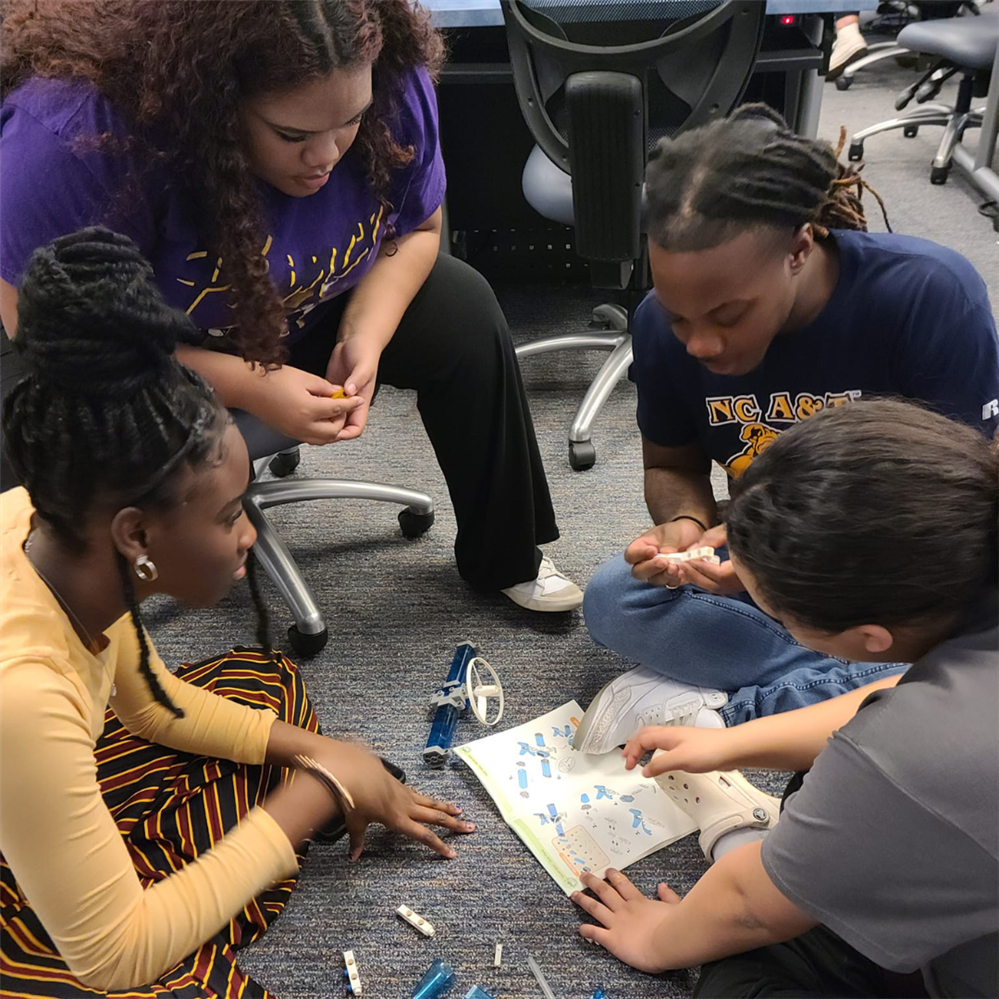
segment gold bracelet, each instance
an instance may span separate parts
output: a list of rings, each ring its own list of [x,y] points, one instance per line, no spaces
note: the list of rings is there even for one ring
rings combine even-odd
[[[298,770],[312,775],[322,783],[335,799],[343,814],[346,815],[356,807],[353,799],[350,793],[334,775],[324,766],[314,759],[299,753],[292,758],[292,762]]]

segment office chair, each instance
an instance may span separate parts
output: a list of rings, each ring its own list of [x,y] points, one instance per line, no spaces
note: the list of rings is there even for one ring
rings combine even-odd
[[[954,150],[968,128],[982,127],[984,107],[972,110],[971,104],[978,88],[984,93],[999,43],[999,12],[987,12],[979,16],[917,22],[907,26],[899,33],[898,40],[909,51],[937,57],[932,67],[919,80],[902,91],[895,103],[896,110],[902,111],[914,98],[921,106],[853,134],[848,156],[851,161],[863,159],[865,140],[876,134],[901,128],[906,137],[914,137],[922,125],[942,125],[944,131],[931,167],[930,178],[932,184],[945,184],[951,169]],[[961,75],[956,102],[953,107],[929,101],[938,94],[943,83],[956,73]]]
[[[328,641],[328,628],[309,587],[279,534],[264,512],[269,508],[285,504],[324,499],[364,499],[403,505],[398,517],[403,534],[410,539],[426,533],[435,520],[433,500],[424,493],[394,486],[344,479],[329,478],[282,480],[294,471],[300,460],[298,442],[285,436],[244,411],[234,410],[233,417],[246,442],[254,470],[254,477],[243,499],[243,506],[258,535],[254,550],[257,558],[277,587],[292,613],[294,622],[288,630],[289,643],[300,656],[310,656],[319,652]],[[278,481],[258,481],[265,467],[269,467]]]
[[[880,4],[877,11],[860,12],[860,24],[869,28],[874,21],[874,27],[898,30],[902,29],[911,21],[919,18],[934,19],[961,14],[976,15],[980,13],[979,4],[970,0],[953,0],[946,2],[921,3],[910,0],[889,0]],[[867,55],[849,64],[834,81],[837,90],[844,91],[849,89],[857,73],[870,66],[886,60],[907,56],[911,57],[911,50],[896,40],[875,43],[868,46]]]
[[[767,5],[751,0],[502,0],[514,80],[521,110],[536,143],[523,170],[522,185],[526,200],[544,217],[574,227],[576,252],[589,261],[594,286],[633,294],[645,289],[647,265],[641,227],[643,176],[648,150],[662,137],[724,117],[743,95],[760,47]],[[517,346],[518,358],[564,349],[603,349],[611,352],[585,394],[569,430],[569,462],[574,470],[588,469],[596,460],[590,430],[604,403],[633,360],[627,310],[619,303],[608,303],[594,310],[589,332],[562,334]]]

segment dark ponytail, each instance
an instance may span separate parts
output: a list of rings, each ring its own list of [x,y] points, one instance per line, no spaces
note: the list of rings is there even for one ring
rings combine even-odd
[[[729,117],[660,141],[651,155],[646,174],[649,237],[659,246],[674,252],[693,252],[721,245],[745,231],[759,228],[796,229],[811,222],[820,238],[826,236],[830,227],[867,231],[861,196],[864,188],[870,189],[881,205],[881,198],[861,179],[858,169],[838,162],[839,148],[795,134],[777,112],[763,104],[748,104],[736,109]]]
[[[996,584],[999,511],[999,453],[976,430],[911,403],[891,400],[865,400],[823,411],[784,432],[734,482],[726,518],[730,551],[751,573],[771,611],[801,624],[834,634],[864,623],[888,626],[932,626],[961,612],[988,586]],[[940,574],[927,568],[934,560],[945,565]]]

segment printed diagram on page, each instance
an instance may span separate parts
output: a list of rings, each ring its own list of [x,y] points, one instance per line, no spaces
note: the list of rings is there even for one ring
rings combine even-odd
[[[455,751],[475,772],[500,809],[501,814],[567,894],[582,887],[579,874],[588,871],[601,876],[609,866],[620,870],[695,830],[692,821],[670,801],[654,781],[642,777],[639,770],[625,771],[621,754],[616,750],[601,757],[576,753],[570,745],[582,711],[574,701],[533,721],[460,747]]]

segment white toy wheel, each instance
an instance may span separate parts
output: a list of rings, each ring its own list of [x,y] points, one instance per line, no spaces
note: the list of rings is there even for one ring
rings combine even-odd
[[[495,726],[502,718],[505,700],[503,688],[495,671],[484,658],[476,656],[468,663],[465,681],[466,689],[470,708],[479,722],[488,727]],[[490,719],[491,702],[496,702],[495,716]],[[483,683],[481,670],[486,673],[490,682]]]

